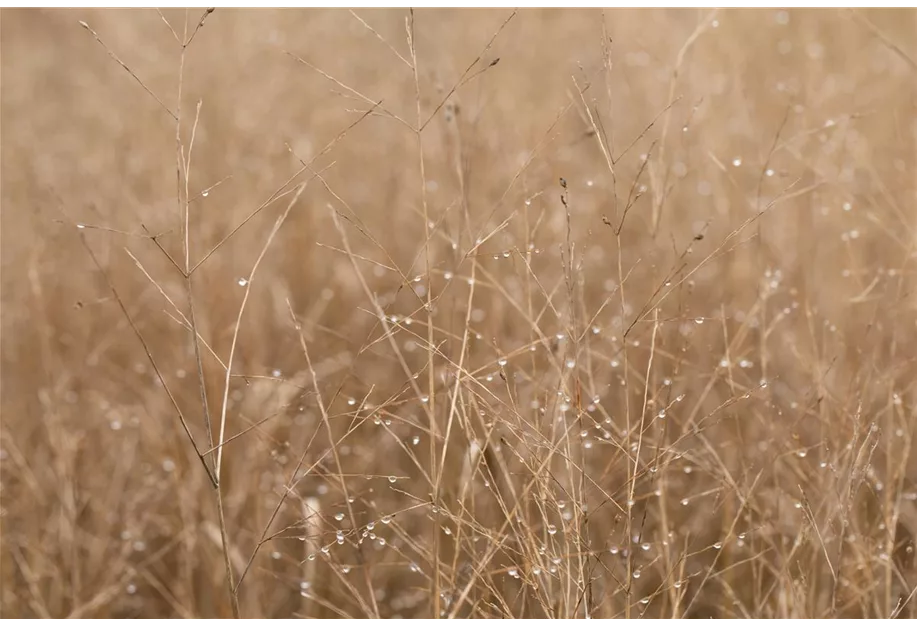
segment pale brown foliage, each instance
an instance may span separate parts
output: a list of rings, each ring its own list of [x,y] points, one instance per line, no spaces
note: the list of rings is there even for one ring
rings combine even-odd
[[[511,617],[915,617],[917,506],[917,242],[914,11],[522,11],[222,11],[119,11],[2,11],[2,537],[0,609],[5,617],[229,617],[234,597],[244,617]]]

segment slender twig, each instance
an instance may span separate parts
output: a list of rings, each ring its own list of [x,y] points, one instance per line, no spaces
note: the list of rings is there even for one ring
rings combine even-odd
[[[80,240],[96,267],[102,275],[132,330],[140,342],[151,365],[179,418],[180,423],[194,450],[196,455],[203,465],[212,484],[216,486],[217,482],[215,476],[207,465],[205,459],[196,443],[184,416],[161,371],[156,363],[148,344],[131,317],[117,289],[112,282],[109,276],[86,241],[81,233]]]
[[[91,33],[98,43],[104,48],[108,55],[133,77],[138,84],[152,97],[156,100],[163,110],[167,112],[174,120],[178,121],[178,116],[170,110],[154,92],[148,87],[142,81],[131,69],[112,52],[95,31],[84,21],[80,21],[79,24]]]
[[[212,248],[195,264],[191,268],[187,274],[191,274],[216,252],[246,224],[266,207],[287,193],[282,191],[304,172],[311,169],[316,160],[328,152],[355,127],[368,117],[379,103],[374,103],[374,108],[366,112],[362,116],[346,127],[307,163],[299,169],[278,188],[260,205]]]
[[[518,12],[515,9],[501,24],[497,29],[483,49],[478,55],[469,65],[460,77],[438,104],[423,123],[420,123],[420,119],[418,116],[418,130],[423,131],[441,109],[449,100],[455,91],[470,80],[476,77],[488,69],[497,65],[499,58],[493,60],[490,64],[473,75],[468,76],[472,69],[480,62],[483,57],[492,46],[498,36]],[[412,55],[412,66],[416,75],[417,71],[416,62],[416,50],[414,49],[413,36],[411,37]],[[411,32],[413,33],[413,14],[412,12],[411,23]]]
[[[855,9],[848,9],[860,23],[861,23],[889,49],[905,62],[913,71],[917,71],[917,61],[913,58],[892,40],[860,11]]]
[[[302,183],[295,190],[295,194],[285,210],[277,220],[252,268],[246,283],[246,289],[240,306],[235,325],[226,370],[218,439],[219,447],[215,470],[218,481],[221,475],[222,463],[222,446],[224,438],[229,399],[229,393],[233,363],[241,322],[257,271],[271,244],[292,210],[306,186],[306,183]]]
[[[401,61],[409,68],[413,69],[411,63],[398,52],[391,43],[390,43],[362,18],[352,10],[349,10],[350,14],[356,19],[368,30],[372,33],[392,51],[400,61]]]

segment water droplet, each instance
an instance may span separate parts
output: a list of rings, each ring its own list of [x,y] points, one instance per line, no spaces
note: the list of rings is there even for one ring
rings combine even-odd
[[[848,211],[848,212],[852,210],[852,204],[849,202],[844,202],[842,206],[844,211]],[[827,127],[827,122],[826,125]]]
[[[397,480],[398,479],[394,476],[389,476],[388,479],[389,483],[390,483],[394,484]]]
[[[209,196],[209,189],[205,190],[203,190],[201,194],[204,198],[205,197]]]
[[[133,583],[129,583],[126,587],[126,593],[130,595],[134,595],[137,591],[137,586]]]
[[[330,552],[330,546],[324,546],[321,548],[321,552],[325,554],[329,554]]]
[[[633,577],[634,579],[638,579],[640,578],[642,574],[641,570],[638,569],[633,572]]]
[[[689,499],[687,498],[685,498],[681,500],[681,505],[683,506],[687,506],[689,503]]]
[[[680,402],[684,400],[685,396],[684,394],[681,394],[676,397],[676,402]]]
[[[277,551],[275,551],[271,553],[271,557],[276,560],[279,560],[281,557],[281,553]]]
[[[369,521],[371,522],[367,523],[366,528],[367,530],[371,531],[374,529],[375,525],[375,521]]]
[[[673,585],[676,589],[680,589],[682,587],[683,583],[682,581],[677,581],[673,583]]]
[[[704,318],[698,317],[699,318],[695,318],[695,323],[699,325],[703,324],[704,322]]]
[[[420,436],[415,435],[412,439],[412,444],[415,446],[419,444],[420,442]]]
[[[614,359],[610,361],[610,364],[612,368],[618,368],[619,366],[620,365],[618,360]]]
[[[557,531],[557,529],[555,525],[550,523],[547,527],[547,532],[551,535],[555,535]]]
[[[617,555],[619,552],[619,548],[616,546],[612,546],[609,550],[612,555]]]
[[[339,530],[336,533],[336,541],[339,545],[344,543],[344,535],[343,531]]]
[[[314,561],[316,556],[315,556],[314,552],[313,554],[310,554],[307,559],[310,561]]]
[[[666,416],[666,411],[664,408],[660,410],[657,416],[659,417],[657,418],[664,419]]]
[[[497,364],[502,367],[506,365],[507,363],[507,359],[505,358],[499,358]]]
[[[391,520],[392,520],[392,516],[388,515],[381,517],[381,522],[384,524],[390,524]]]
[[[742,162],[742,159],[740,158],[735,158],[732,162],[732,163],[734,167],[738,167],[741,166]]]
[[[646,605],[650,602],[650,598],[648,597],[644,597],[640,602],[641,604]]]
[[[245,278],[241,278],[239,279],[238,280],[238,285],[243,287],[247,285],[249,281]]]
[[[651,544],[647,542],[641,544],[641,549],[644,551],[649,551],[651,547]]]
[[[356,399],[353,398],[349,398],[347,402],[348,402],[348,405],[352,406],[356,404]]]
[[[566,361],[566,368],[571,369],[575,368],[576,364],[577,363],[573,360],[571,359]]]
[[[340,513],[335,514],[334,518],[338,521],[342,521],[345,517],[345,514],[342,512],[338,512]]]
[[[713,548],[717,549],[718,550],[722,548],[723,544],[722,542],[717,542],[713,544]]]
[[[427,395],[423,395],[420,400],[421,400],[422,403],[426,403],[429,402],[429,396]]]

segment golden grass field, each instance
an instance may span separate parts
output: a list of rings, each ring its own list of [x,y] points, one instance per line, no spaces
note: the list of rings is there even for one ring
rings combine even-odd
[[[0,16],[2,44],[2,540],[0,608],[4,617],[917,617],[917,175],[917,13],[911,10],[363,10],[195,10],[4,10]]]

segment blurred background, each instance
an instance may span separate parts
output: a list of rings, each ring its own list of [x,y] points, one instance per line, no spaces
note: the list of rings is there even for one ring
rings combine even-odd
[[[234,595],[244,617],[916,617],[917,411],[916,13],[911,10],[214,10],[79,10],[4,10],[0,16],[2,103],[2,363],[0,612],[6,617],[231,617]],[[213,487],[222,424],[219,491]]]

